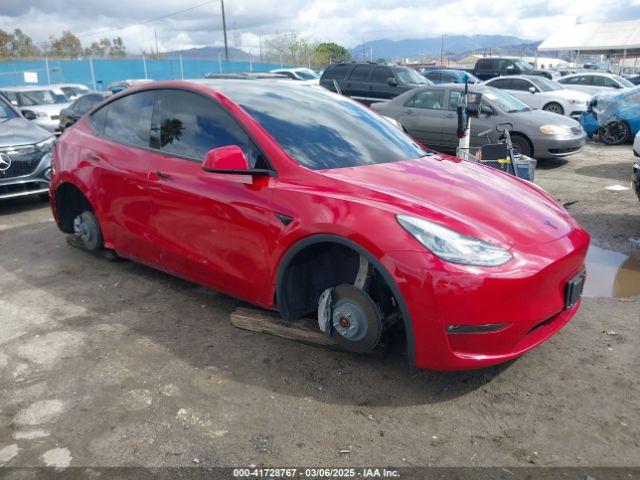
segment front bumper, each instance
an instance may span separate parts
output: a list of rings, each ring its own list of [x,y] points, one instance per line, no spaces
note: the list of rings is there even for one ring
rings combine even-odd
[[[15,175],[10,172],[0,172],[0,199],[6,199],[48,193],[51,176],[51,153],[45,153],[41,155],[40,159],[33,162],[34,168],[28,167],[21,170]]]
[[[640,162],[637,163],[632,166],[632,184],[633,188],[637,195],[640,201]]]
[[[534,147],[534,155],[536,159],[547,158],[559,158],[564,157],[578,153],[586,143],[586,135],[584,131],[578,135],[564,137],[549,135],[540,136],[531,139]]]
[[[514,251],[515,259],[500,267],[475,267],[451,264],[440,260],[426,252],[393,252],[393,264],[386,265],[387,270],[395,272],[394,276],[407,307],[413,332],[409,352],[413,352],[415,365],[420,368],[440,370],[459,370],[481,368],[513,359],[542,343],[563,327],[577,312],[580,302],[565,311],[565,288],[568,281],[584,269],[584,261],[589,243],[589,234],[577,227],[568,236],[540,245],[528,246],[526,255]],[[447,333],[447,325],[485,325],[508,324],[507,328],[485,333]]]

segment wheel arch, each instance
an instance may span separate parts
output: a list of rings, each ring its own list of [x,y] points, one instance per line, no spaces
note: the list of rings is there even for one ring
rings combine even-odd
[[[73,218],[82,211],[88,207],[90,210],[95,212],[94,206],[85,189],[70,178],[66,178],[60,180],[55,186],[53,193],[52,204],[54,207],[56,222],[60,230],[66,233],[73,233]],[[66,204],[67,202],[71,204],[67,208]]]
[[[523,132],[518,130],[515,130],[510,132],[510,134],[513,138],[514,134],[516,136],[522,137],[528,144],[531,150],[531,156],[535,158],[534,156],[535,154],[535,148],[533,143],[527,134]]]
[[[393,294],[401,314],[405,333],[406,341],[407,356],[410,366],[415,366],[415,346],[413,326],[407,305],[401,292],[392,276],[379,259],[368,250],[358,243],[343,236],[332,234],[315,234],[302,239],[290,246],[281,258],[277,269],[276,286],[275,292],[277,305],[281,315],[286,319],[296,318],[289,309],[285,299],[285,284],[287,271],[293,260],[302,252],[308,248],[321,243],[335,244],[349,248],[363,256],[369,261],[380,274]]]

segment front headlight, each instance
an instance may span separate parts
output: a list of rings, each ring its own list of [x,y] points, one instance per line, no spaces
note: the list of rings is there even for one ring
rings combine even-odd
[[[558,125],[543,125],[539,127],[539,131],[543,134],[554,135],[570,135],[571,131],[569,127]]]
[[[57,138],[55,136],[51,136],[45,140],[40,142],[35,145],[38,149],[46,153],[47,152],[51,151],[52,146]]]
[[[421,218],[405,215],[398,215],[397,219],[400,224],[425,247],[441,259],[453,263],[481,266],[499,266],[514,258],[506,249],[494,245],[486,241],[462,234],[437,224]]]

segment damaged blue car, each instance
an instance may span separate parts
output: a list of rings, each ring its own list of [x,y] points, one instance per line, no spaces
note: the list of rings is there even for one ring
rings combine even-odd
[[[605,92],[597,94],[589,101],[587,111],[582,114],[579,121],[590,139],[595,135],[605,144],[616,145],[629,142],[640,130],[640,86],[619,92]]]

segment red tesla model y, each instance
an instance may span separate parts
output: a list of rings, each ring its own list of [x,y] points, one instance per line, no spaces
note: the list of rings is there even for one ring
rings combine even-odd
[[[465,369],[483,367],[515,358],[549,338],[574,316],[579,306],[589,234],[557,203],[539,187],[487,167],[428,151],[382,117],[355,102],[314,86],[264,80],[228,80],[157,82],[131,88],[103,102],[60,137],[53,152],[52,208],[59,228],[82,242],[86,250],[104,249],[278,312],[288,320],[317,315],[319,329],[353,352],[369,351],[394,328],[404,331],[410,363],[427,369]]]

